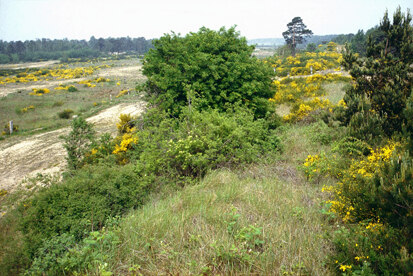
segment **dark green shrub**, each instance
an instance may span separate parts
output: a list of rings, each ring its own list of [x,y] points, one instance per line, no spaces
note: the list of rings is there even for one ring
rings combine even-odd
[[[79,90],[74,86],[72,85],[68,87],[68,92],[75,92]]]
[[[366,194],[369,201],[366,200],[364,208],[375,210],[376,216],[380,218],[391,226],[397,229],[405,229],[407,239],[413,239],[413,162],[412,155],[407,151],[399,152],[392,157],[389,162],[385,163],[383,168],[379,172],[375,174],[370,183],[368,183]],[[413,242],[410,249],[413,250]]]
[[[182,38],[174,33],[165,35],[159,39],[153,41],[154,48],[149,51],[145,56],[143,64],[143,74],[148,77],[147,85],[149,93],[157,104],[171,115],[176,116],[181,113],[183,107],[188,106],[200,110],[211,108],[224,111],[236,104],[245,106],[252,110],[256,117],[264,117],[268,109],[268,99],[274,94],[270,88],[272,71],[268,65],[252,56],[254,46],[248,46],[246,39],[242,37],[232,28],[228,29],[222,28],[218,31],[213,31],[203,27],[196,33],[191,33]]]
[[[370,146],[365,142],[356,138],[352,137],[345,137],[333,145],[332,151],[335,152],[339,153],[342,155],[353,158],[358,158],[370,154]]]
[[[114,257],[113,253],[116,247],[120,242],[118,237],[113,231],[102,229],[104,230],[92,232],[80,242],[76,242],[75,238],[68,234],[64,234],[57,236],[45,241],[43,245],[37,252],[31,267],[25,273],[32,275],[61,275],[69,273],[86,273],[92,271],[96,271],[101,275],[105,275],[106,269],[106,263]]]
[[[361,124],[362,118],[352,119],[361,111],[357,108],[360,99],[367,99],[370,105],[370,109],[364,109],[362,116],[370,114],[374,114],[375,118],[371,115],[369,124],[379,124],[385,134],[389,136],[396,132],[400,132],[403,126],[410,118],[405,117],[404,112],[407,100],[411,93],[413,86],[413,49],[412,45],[413,33],[413,28],[411,24],[412,19],[409,10],[406,15],[402,13],[399,7],[393,16],[393,22],[391,23],[386,12],[378,28],[380,35],[374,39],[372,36],[368,36],[367,43],[366,58],[359,58],[352,53],[348,47],[343,56],[344,61],[343,65],[348,69],[355,82],[353,86],[347,91],[344,99],[348,107],[341,119],[346,125],[352,122],[349,127],[357,132],[368,131],[371,127],[366,128],[362,130],[356,130]]]
[[[59,118],[64,119],[70,119],[72,116],[74,112],[74,111],[70,109],[66,109],[58,113]]]
[[[27,254],[32,259],[39,248],[43,246],[44,241],[54,236],[66,233],[74,236],[76,241],[80,241],[88,232],[97,230],[104,226],[108,218],[116,216],[141,205],[147,192],[147,185],[137,174],[132,166],[112,167],[102,166],[87,167],[77,171],[76,175],[61,183],[55,184],[38,192],[29,200],[20,205],[19,210],[21,218],[20,227],[24,235],[23,239]]]
[[[0,64],[10,63],[8,62],[10,62],[10,58],[9,56],[4,54],[0,54]]]
[[[407,240],[403,233],[389,226],[384,225],[380,223],[369,222],[367,221],[345,227],[343,226],[333,232],[329,238],[332,240],[334,247],[334,252],[329,262],[338,275],[345,273],[349,273],[345,275],[408,275],[412,268],[413,257],[409,256],[409,251],[402,244],[406,244]]]

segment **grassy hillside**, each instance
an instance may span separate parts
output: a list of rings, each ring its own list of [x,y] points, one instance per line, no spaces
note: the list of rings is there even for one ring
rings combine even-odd
[[[123,219],[118,228],[121,243],[115,259],[110,261],[110,267],[115,274],[125,273],[127,268],[139,266],[140,273],[158,275],[171,274],[193,274],[198,275],[203,273],[226,274],[328,275],[332,273],[325,265],[332,246],[324,237],[330,225],[320,211],[324,197],[320,189],[328,180],[317,183],[310,183],[306,180],[300,167],[307,154],[317,152],[322,146],[312,136],[318,124],[287,127],[280,130],[284,143],[284,153],[279,155],[277,159],[252,165],[238,170],[220,170],[209,173],[201,182],[170,195],[158,195],[152,198],[140,209],[132,212]]]

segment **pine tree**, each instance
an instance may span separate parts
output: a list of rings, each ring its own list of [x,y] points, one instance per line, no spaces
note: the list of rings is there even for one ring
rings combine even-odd
[[[406,118],[404,111],[408,99],[413,88],[413,28],[411,24],[412,19],[409,10],[406,15],[402,13],[399,6],[394,15],[392,24],[386,12],[374,36],[370,34],[367,39],[366,57],[360,58],[347,48],[343,56],[344,61],[343,65],[349,70],[351,75],[354,79],[354,84],[346,93],[344,99],[348,107],[341,118],[344,123],[354,128],[359,128],[364,126],[359,125],[360,119],[356,125],[351,125],[361,112],[366,118],[379,117],[380,121],[381,127],[386,135],[391,136],[393,133],[401,131],[403,126],[409,118]],[[368,120],[364,120],[364,124],[368,124]]]
[[[313,33],[311,30],[307,29],[307,27],[303,22],[303,20],[299,17],[294,17],[291,22],[287,24],[288,30],[282,33],[283,36],[287,44],[291,49],[292,52],[292,56],[295,56],[295,52],[297,44],[301,44],[306,41],[305,40],[306,37],[310,37]]]

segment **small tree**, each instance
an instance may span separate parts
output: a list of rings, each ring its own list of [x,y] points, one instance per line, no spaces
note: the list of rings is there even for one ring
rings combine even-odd
[[[90,149],[90,147],[93,142],[95,138],[95,132],[91,124],[87,123],[88,122],[84,119],[80,117],[76,118],[72,121],[72,131],[66,136],[61,137],[64,141],[64,147],[67,151],[68,155],[66,158],[68,163],[69,170],[75,170],[81,167],[83,159],[85,155]]]
[[[303,20],[299,17],[294,17],[291,22],[287,24],[288,30],[282,33],[287,45],[291,48],[292,54],[292,56],[295,56],[295,51],[297,44],[301,44],[306,41],[305,40],[306,37],[310,37],[313,33],[311,30],[307,29],[307,27],[303,22]]]

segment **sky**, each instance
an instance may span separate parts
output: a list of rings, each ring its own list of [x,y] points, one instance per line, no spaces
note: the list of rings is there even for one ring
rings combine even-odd
[[[88,39],[92,36],[98,37],[122,37],[127,36],[134,37],[157,38],[166,33],[176,32],[184,35],[190,32],[197,32],[201,26],[216,30],[223,26],[228,28],[235,25],[240,33],[248,39],[265,38],[281,38],[287,24],[296,16],[300,16],[309,29],[316,35],[356,33],[360,29],[366,30],[379,24],[387,8],[391,16],[399,5],[404,13],[409,9],[413,12],[413,0],[407,0],[245,0],[144,0],[0,0],[0,40],[8,41],[29,40],[40,38],[60,39],[64,38],[73,39]]]

